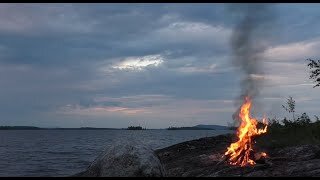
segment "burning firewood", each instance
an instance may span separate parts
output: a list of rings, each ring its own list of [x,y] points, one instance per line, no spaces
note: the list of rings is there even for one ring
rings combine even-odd
[[[267,132],[267,124],[264,118],[263,121],[265,127],[261,129],[257,128],[258,122],[256,119],[250,117],[250,113],[251,105],[252,104],[251,100],[247,95],[244,102],[241,107],[239,114],[240,121],[240,126],[238,127],[237,132],[238,141],[231,144],[230,145],[225,153],[227,159],[231,165],[239,165],[242,167],[248,165],[255,165],[257,160],[264,160],[262,159],[268,155],[264,152],[260,153],[254,153],[253,145],[254,143],[254,137]]]

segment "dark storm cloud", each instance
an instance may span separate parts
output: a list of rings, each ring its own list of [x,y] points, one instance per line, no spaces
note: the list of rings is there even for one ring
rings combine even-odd
[[[109,6],[110,5],[74,5],[70,4],[50,6],[52,5],[23,5],[23,6],[12,4],[1,9],[11,9],[1,21],[3,25],[9,24],[7,19],[18,19],[10,24],[16,31],[0,28],[4,32],[0,34],[2,41],[2,45],[9,49],[10,58],[4,60],[21,63],[64,66],[67,63],[73,64],[78,62],[84,63],[88,61],[97,61],[114,57],[118,57],[135,56],[158,53],[168,50],[181,51],[184,55],[209,51],[208,50],[207,44],[214,42],[209,39],[205,41],[194,41],[188,42],[186,37],[182,36],[180,40],[164,39],[168,33],[174,33],[175,29],[168,28],[172,22],[188,21],[192,20],[187,14],[182,6],[177,6],[177,11],[169,5],[163,5],[153,6],[144,4],[133,6],[125,4]],[[179,18],[176,20],[166,19],[166,14],[179,14]],[[209,6],[211,12],[219,11],[222,7]],[[198,4],[199,8],[193,10],[193,13],[201,12],[201,8],[206,6]],[[221,46],[215,46],[218,48],[211,48],[211,52],[219,50]],[[159,29],[163,29],[166,32],[156,32]],[[185,5],[187,9],[192,7]]]

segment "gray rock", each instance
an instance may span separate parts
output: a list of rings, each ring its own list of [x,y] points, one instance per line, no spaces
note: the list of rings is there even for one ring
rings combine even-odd
[[[165,171],[160,161],[157,156],[150,147],[145,145],[140,142],[129,141],[127,144],[123,144],[124,142],[119,143],[109,148],[97,157],[87,170],[78,174],[73,176],[96,177],[160,177],[166,175]]]
[[[247,177],[250,176],[265,176],[263,177],[270,176],[274,177],[281,176],[320,176],[320,145],[316,144],[301,145],[286,147],[281,147],[267,150],[269,157],[253,166],[242,167],[229,165],[222,157],[222,156],[226,149],[232,141],[232,135],[219,135],[221,136],[203,138],[185,142],[161,149],[155,150],[166,170],[168,176],[172,176],[183,177],[187,176],[192,177],[223,177],[230,176],[234,177],[243,176]],[[196,147],[192,149],[187,147]]]

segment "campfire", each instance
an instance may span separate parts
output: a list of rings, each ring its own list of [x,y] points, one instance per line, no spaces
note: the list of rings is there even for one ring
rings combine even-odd
[[[250,111],[252,103],[251,99],[248,96],[244,98],[244,102],[241,106],[239,114],[240,124],[237,130],[237,135],[238,141],[231,144],[230,145],[224,155],[229,163],[229,164],[234,165],[238,165],[242,167],[249,165],[255,165],[257,161],[267,156],[266,152],[260,152],[258,153],[254,151],[253,146],[255,142],[253,138],[256,136],[267,132],[267,122],[265,118],[263,118],[263,123],[264,127],[262,129],[258,128],[258,120],[254,118],[250,117]]]

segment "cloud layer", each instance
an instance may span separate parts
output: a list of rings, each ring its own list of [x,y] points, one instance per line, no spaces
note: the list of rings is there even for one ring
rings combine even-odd
[[[229,6],[224,4],[66,4],[0,4],[0,109],[2,125],[32,125],[46,127],[79,127],[83,126],[102,127],[123,127],[140,124],[152,128],[165,128],[169,126],[180,126],[202,124],[216,124],[225,125],[232,120],[232,114],[236,109],[234,102],[240,92],[240,85],[243,75],[240,70],[232,66],[231,61],[234,57],[231,52],[230,37],[239,18],[230,12]],[[318,29],[319,5],[310,4],[279,4],[275,6],[276,20],[270,29],[271,41],[266,43],[267,49],[261,54],[264,76],[251,75],[255,78],[263,78],[266,82],[263,87],[260,97],[255,103],[254,115],[259,116],[265,113],[270,116],[284,116],[285,112],[280,109],[286,97],[290,95],[297,99],[297,113],[308,112],[310,116],[319,113],[316,108],[318,100],[316,94],[320,90],[312,88],[312,83],[309,79],[305,59],[319,57],[320,37]]]

